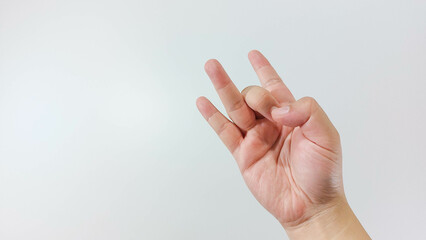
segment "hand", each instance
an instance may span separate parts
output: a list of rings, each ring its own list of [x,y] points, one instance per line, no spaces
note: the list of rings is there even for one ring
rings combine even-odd
[[[236,160],[245,181],[250,190],[256,198],[268,211],[275,216],[288,232],[294,232],[295,237],[298,228],[323,217],[329,212],[334,214],[338,208],[349,209],[344,195],[342,177],[342,158],[339,134],[317,102],[313,98],[305,97],[297,101],[268,61],[259,51],[253,50],[247,55],[260,80],[262,87],[256,86],[247,87],[240,93],[218,61],[213,59],[206,61],[205,70],[210,78],[232,122],[219,112],[204,96],[197,99],[197,106],[202,115],[216,132]]]

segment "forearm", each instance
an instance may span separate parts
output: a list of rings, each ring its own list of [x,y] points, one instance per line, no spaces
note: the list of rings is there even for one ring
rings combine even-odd
[[[292,227],[284,226],[288,235],[291,240],[307,239],[328,240],[338,240],[342,239],[349,240],[360,240],[371,239],[353,212],[345,199],[343,199],[333,206],[325,210],[298,226]]]

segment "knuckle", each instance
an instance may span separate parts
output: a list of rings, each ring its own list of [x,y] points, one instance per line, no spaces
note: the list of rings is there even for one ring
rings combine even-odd
[[[258,97],[258,102],[263,103],[267,101],[268,99],[269,101],[270,93],[268,91],[264,90],[262,91],[261,91]]]
[[[267,91],[261,91],[256,97],[255,101],[254,99],[253,107],[256,109],[261,109],[268,105],[269,95]]]
[[[308,96],[307,96],[305,97],[304,97],[301,99],[302,101],[307,103],[308,104],[312,106],[319,105],[317,101],[312,97]]]
[[[228,122],[227,122],[223,124],[222,124],[217,131],[217,134],[220,136],[222,136],[228,128],[232,126],[232,123]]]
[[[228,110],[228,113],[231,113],[236,111],[242,108],[243,106],[244,108],[245,103],[243,99],[241,98],[239,99],[235,102],[236,103],[231,104]]]
[[[300,99],[302,100],[310,103],[313,103],[317,101],[312,97],[308,96],[307,96],[304,97]]]
[[[268,79],[265,82],[265,87],[269,87],[271,86],[282,82],[282,79],[279,77],[272,77]]]
[[[254,88],[258,86],[252,85],[249,86],[245,87],[241,92],[242,95],[246,96],[248,92],[249,92]]]
[[[307,96],[302,98],[301,97],[301,101],[309,110],[310,108],[311,113],[315,112],[316,111],[320,108],[318,102],[312,97]]]
[[[248,130],[252,128],[256,125],[256,123],[253,118],[244,118],[243,120],[242,118],[238,124],[239,127],[245,130]]]

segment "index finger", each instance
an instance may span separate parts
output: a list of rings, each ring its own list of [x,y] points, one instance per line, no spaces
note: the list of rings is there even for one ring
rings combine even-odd
[[[278,102],[282,103],[287,102],[292,102],[296,100],[290,91],[284,83],[278,74],[265,57],[257,50],[253,50],[249,52],[248,57],[252,66],[256,73],[261,83],[262,87],[270,91],[274,98],[278,100]]]

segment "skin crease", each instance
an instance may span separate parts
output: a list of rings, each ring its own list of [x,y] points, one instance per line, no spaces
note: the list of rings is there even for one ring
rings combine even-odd
[[[346,202],[343,188],[342,173],[342,155],[339,134],[317,102],[312,98],[307,97],[296,100],[266,58],[258,50],[251,50],[248,55],[250,61],[260,80],[262,86],[251,86],[246,88],[240,93],[232,82],[219,62],[214,59],[208,60],[205,65],[205,70],[217,91],[231,120],[222,115],[204,96],[197,99],[197,106],[200,112],[216,132],[232,154],[236,161],[246,184],[257,200],[287,229],[296,228],[303,225],[342,202]]]

